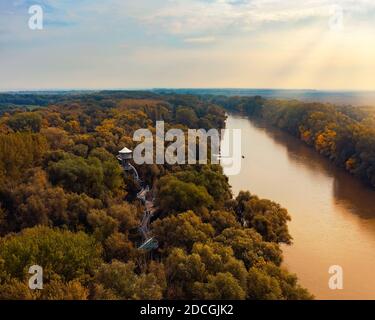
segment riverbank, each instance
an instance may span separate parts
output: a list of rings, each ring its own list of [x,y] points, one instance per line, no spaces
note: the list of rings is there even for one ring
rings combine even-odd
[[[230,114],[227,120],[227,129],[242,129],[242,151],[245,157],[242,161],[241,175],[228,177],[235,195],[241,190],[249,190],[254,194],[276,201],[288,210],[292,218],[289,227],[293,240],[293,246],[283,246],[284,264],[290,272],[296,273],[302,285],[306,287],[319,299],[375,299],[375,280],[372,276],[372,271],[375,267],[375,258],[373,254],[375,247],[375,192],[317,153],[296,138],[275,128],[249,120],[245,117]],[[328,267],[340,264],[344,269],[344,291],[333,291],[328,288]]]
[[[211,96],[206,98],[210,102],[219,104],[229,111],[239,112],[255,119],[261,119],[274,126],[296,137],[328,159],[338,167],[342,168],[368,185],[375,189],[375,108],[369,107],[356,107],[313,102],[309,103],[296,100],[287,100],[265,99],[261,96],[247,97],[223,97]]]

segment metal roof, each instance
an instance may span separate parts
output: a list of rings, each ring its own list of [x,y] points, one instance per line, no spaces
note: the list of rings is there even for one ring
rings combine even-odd
[[[151,238],[147,240],[146,240],[138,249],[150,250],[158,248],[158,243],[156,239],[155,238]]]
[[[132,153],[132,150],[131,150],[126,147],[123,148],[123,149],[118,152],[121,154],[125,154]]]

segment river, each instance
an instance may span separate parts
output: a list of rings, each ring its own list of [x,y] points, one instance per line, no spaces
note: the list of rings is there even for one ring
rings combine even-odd
[[[229,115],[227,122],[227,129],[242,129],[242,169],[239,175],[228,177],[235,196],[241,190],[248,190],[257,195],[277,202],[289,210],[292,220],[289,224],[289,228],[294,243],[290,246],[283,245],[284,265],[291,272],[297,274],[300,283],[319,299],[375,299],[375,191],[367,187],[344,171],[336,167],[326,159],[294,137],[282,131],[240,116]],[[343,269],[344,290],[331,290],[328,285],[329,275],[328,270],[331,265],[340,265]]]

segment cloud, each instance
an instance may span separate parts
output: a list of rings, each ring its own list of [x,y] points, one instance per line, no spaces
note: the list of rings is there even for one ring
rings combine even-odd
[[[190,38],[185,38],[184,41],[186,43],[192,43],[201,44],[212,43],[216,41],[217,40],[213,37],[194,37]]]
[[[367,0],[344,0],[338,1],[324,0],[211,0],[175,0],[171,1],[167,1],[165,5],[145,17],[140,17],[143,21],[151,26],[155,30],[162,30],[168,33],[178,35],[188,35],[212,33],[226,33],[231,30],[234,32],[246,32],[250,30],[255,30],[267,24],[284,23],[292,23],[314,19],[329,19],[330,15],[330,8],[335,4],[341,6],[346,14],[351,18],[356,15],[362,14],[362,19],[365,12],[370,12],[375,9],[375,2]]]
[[[371,58],[375,53],[375,1],[371,0],[141,0],[16,0],[0,1],[0,68],[3,76],[0,80],[0,88],[87,87],[198,86],[308,87],[325,86],[354,86],[354,75],[358,73],[358,87],[373,86],[371,79],[375,64]],[[30,31],[27,26],[28,17],[27,6],[36,2],[45,8],[45,29],[41,32]],[[329,32],[330,9],[334,3],[342,6],[344,15],[344,31],[337,33]]]

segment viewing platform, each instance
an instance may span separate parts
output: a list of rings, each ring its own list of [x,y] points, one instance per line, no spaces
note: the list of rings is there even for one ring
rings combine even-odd
[[[150,233],[149,228],[150,222],[156,210],[154,206],[154,199],[150,197],[151,191],[148,185],[144,186],[143,182],[140,180],[139,175],[136,169],[130,162],[133,158],[133,151],[125,147],[119,151],[117,158],[120,162],[125,172],[133,172],[134,179],[141,184],[142,189],[137,193],[137,199],[139,199],[145,207],[143,217],[139,227],[139,231],[141,232],[143,238],[143,242],[138,249],[148,250],[147,251],[155,249],[158,247],[158,243],[156,239],[149,236]]]

